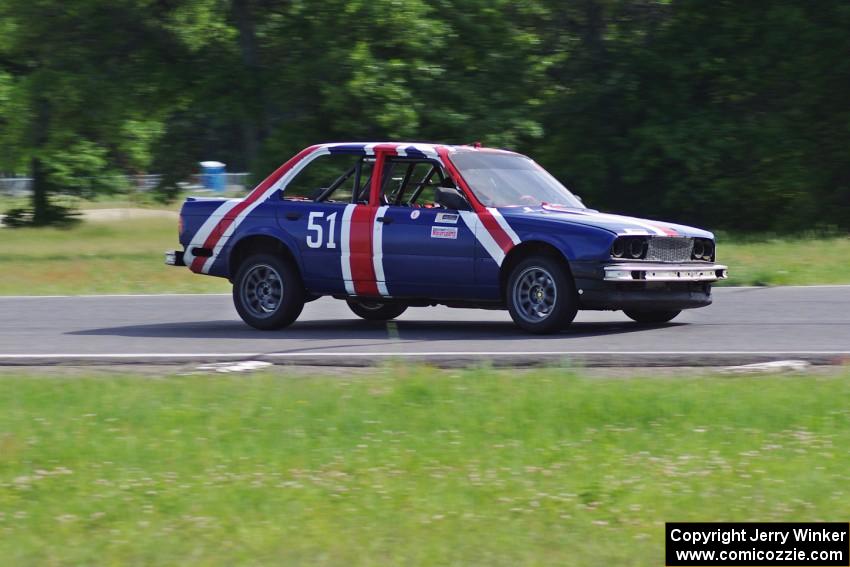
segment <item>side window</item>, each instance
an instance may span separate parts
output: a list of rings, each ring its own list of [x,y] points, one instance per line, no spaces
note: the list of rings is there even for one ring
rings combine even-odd
[[[373,168],[376,158],[371,157],[367,158],[361,158],[360,165],[359,184],[355,173],[354,185],[360,185],[355,189],[356,197],[353,202],[360,203],[368,203],[370,194],[371,184],[371,180]]]
[[[434,206],[435,188],[445,175],[437,162],[410,160],[402,160],[396,159],[388,162],[385,167],[383,190],[383,202],[388,204],[404,206]]]
[[[311,162],[288,183],[283,192],[282,198],[289,200],[302,200],[336,202],[351,202],[357,178],[360,177],[361,188],[365,180],[367,189],[371,170],[371,164],[366,165],[366,160],[361,156],[346,154],[329,154],[318,157]]]
[[[410,204],[417,206],[431,207],[436,206],[436,188],[439,184],[441,177],[438,175],[434,175],[434,177],[428,182],[422,185],[420,190]]]

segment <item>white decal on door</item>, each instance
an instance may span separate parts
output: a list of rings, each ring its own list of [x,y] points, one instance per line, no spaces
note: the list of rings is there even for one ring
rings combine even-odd
[[[314,211],[309,213],[307,228],[307,235],[306,242],[309,248],[321,248],[323,245],[323,237],[324,233],[323,226],[318,221],[324,216],[324,212],[320,211]],[[337,213],[335,212],[328,215],[326,219],[328,226],[328,239],[325,247],[331,249],[336,248],[336,244],[334,238]]]
[[[458,227],[450,227],[432,226],[431,231],[431,238],[442,239],[457,239],[458,233]]]

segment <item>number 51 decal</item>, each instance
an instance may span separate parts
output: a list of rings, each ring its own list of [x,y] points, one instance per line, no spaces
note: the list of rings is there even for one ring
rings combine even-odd
[[[319,221],[324,216],[324,212],[320,211],[314,211],[309,213],[307,229],[307,237],[306,241],[309,248],[321,248],[323,245],[323,226]],[[326,248],[336,248],[336,244],[334,240],[335,225],[337,213],[335,212],[328,215],[326,219],[328,226],[328,238]]]

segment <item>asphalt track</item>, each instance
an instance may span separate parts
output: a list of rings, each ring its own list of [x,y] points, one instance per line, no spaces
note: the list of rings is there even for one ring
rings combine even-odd
[[[728,365],[797,358],[821,365],[850,361],[850,286],[819,286],[815,287],[723,288],[715,290],[714,306],[685,312],[671,324],[648,328],[637,325],[618,312],[581,312],[570,329],[553,336],[526,335],[513,326],[507,312],[441,308],[411,308],[394,323],[371,323],[356,318],[343,302],[324,298],[307,305],[298,322],[286,330],[260,333],[240,322],[228,295],[81,296],[77,297],[0,297],[0,365],[87,364],[179,364],[242,360],[265,360],[279,364],[365,366],[392,359],[409,359],[443,365],[479,363],[522,365],[555,362],[613,366]]]

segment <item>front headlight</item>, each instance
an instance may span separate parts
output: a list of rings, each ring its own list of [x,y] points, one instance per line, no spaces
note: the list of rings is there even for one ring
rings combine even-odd
[[[694,260],[707,261],[714,261],[715,257],[715,244],[712,239],[702,238],[695,238],[694,241],[691,258]]]
[[[643,236],[622,236],[615,239],[611,248],[611,257],[618,259],[642,259],[646,257],[648,242],[648,238]]]

